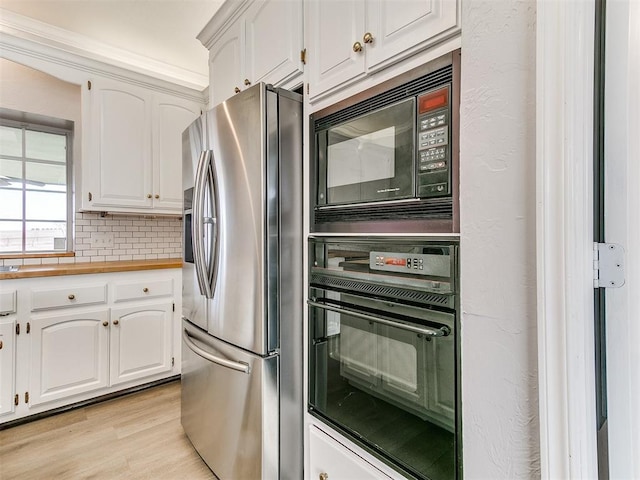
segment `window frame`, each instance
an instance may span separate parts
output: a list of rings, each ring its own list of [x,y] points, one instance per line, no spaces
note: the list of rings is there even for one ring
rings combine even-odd
[[[74,122],[57,118],[0,108],[0,126],[22,129],[22,157],[16,157],[2,154],[2,158],[20,161],[24,180],[26,176],[26,166],[27,162],[46,164],[54,164],[45,160],[37,159],[31,159],[26,156],[26,131],[31,131],[66,136],[66,156],[65,160],[66,174],[66,245],[64,250],[49,249],[45,250],[26,250],[26,198],[27,187],[25,183],[20,190],[22,197],[21,234],[21,246],[20,250],[0,252],[0,257],[11,256],[31,256],[41,254],[64,254],[73,252],[74,228],[74,200],[73,177],[73,156]],[[29,220],[44,223],[61,222],[50,220]],[[0,220],[10,220],[1,218]]]

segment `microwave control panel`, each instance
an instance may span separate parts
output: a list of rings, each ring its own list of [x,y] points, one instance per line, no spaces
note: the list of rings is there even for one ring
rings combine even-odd
[[[451,195],[450,169],[451,159],[450,136],[450,87],[446,86],[417,96],[417,167],[418,197],[430,197]]]

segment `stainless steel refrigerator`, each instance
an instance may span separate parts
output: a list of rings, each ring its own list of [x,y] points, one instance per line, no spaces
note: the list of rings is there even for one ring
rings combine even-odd
[[[188,437],[202,458],[219,479],[301,479],[303,470],[302,391],[302,106],[300,95],[261,84],[247,89],[204,114],[183,133],[184,247],[183,279],[182,424]]]

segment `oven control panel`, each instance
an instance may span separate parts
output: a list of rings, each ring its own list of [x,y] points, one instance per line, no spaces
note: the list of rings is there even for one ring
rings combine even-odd
[[[369,265],[370,269],[375,270],[422,275],[445,277],[449,277],[451,273],[451,259],[449,255],[442,255],[407,253],[378,252],[370,251]]]

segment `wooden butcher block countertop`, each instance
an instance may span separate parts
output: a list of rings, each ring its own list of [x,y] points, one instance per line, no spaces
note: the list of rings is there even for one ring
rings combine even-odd
[[[175,268],[182,268],[182,258],[171,258],[173,259],[149,260],[117,261],[82,263],[49,264],[37,265],[30,265],[20,266],[17,271],[4,272],[0,272],[0,280],[69,275],[120,272]]]

